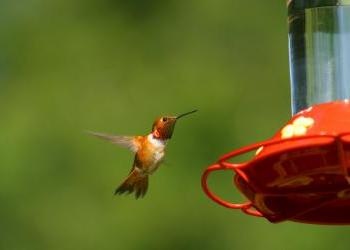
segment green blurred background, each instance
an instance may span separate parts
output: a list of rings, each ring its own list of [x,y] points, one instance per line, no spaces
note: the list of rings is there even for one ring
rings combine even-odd
[[[290,116],[286,10],[285,1],[191,0],[184,1],[166,0],[29,0],[23,1],[1,0],[0,9],[0,250],[73,249],[273,249],[347,249],[348,228],[306,225],[289,222],[271,224],[264,219],[255,218],[216,205],[205,196],[200,187],[200,179],[203,169],[224,153],[247,144],[269,138]],[[154,118],[162,114],[176,114],[198,108],[200,112],[178,123],[174,136],[168,147],[166,162],[152,177],[148,194],[144,199],[136,200],[131,196],[113,197],[114,189],[129,171],[133,156],[128,151],[88,136],[82,132],[87,129],[122,134],[148,134]],[[210,183],[218,193],[231,200],[243,200],[231,185],[231,172],[214,175]]]

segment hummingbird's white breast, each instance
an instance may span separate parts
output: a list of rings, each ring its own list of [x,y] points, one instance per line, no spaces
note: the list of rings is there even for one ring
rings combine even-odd
[[[165,154],[164,151],[164,150],[166,146],[166,140],[159,139],[154,137],[153,134],[149,134],[147,138],[148,142],[152,145],[153,148],[152,153],[153,163],[151,167],[150,165],[149,172],[153,173],[156,170],[163,159]]]

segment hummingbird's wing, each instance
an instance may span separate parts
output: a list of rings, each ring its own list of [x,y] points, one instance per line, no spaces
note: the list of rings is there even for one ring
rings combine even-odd
[[[138,137],[132,136],[125,136],[111,135],[98,132],[87,131],[87,133],[88,133],[99,138],[109,141],[114,144],[116,144],[129,149],[130,150],[136,153],[139,150],[140,146],[140,141]]]

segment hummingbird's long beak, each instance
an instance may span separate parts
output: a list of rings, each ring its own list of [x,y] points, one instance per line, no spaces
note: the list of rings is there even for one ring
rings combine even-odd
[[[192,111],[181,114],[176,117],[176,119],[178,119],[193,113],[197,112],[199,110],[192,110]]]

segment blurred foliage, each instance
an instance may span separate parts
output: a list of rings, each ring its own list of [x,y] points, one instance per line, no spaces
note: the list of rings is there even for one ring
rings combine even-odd
[[[204,168],[216,160],[218,156],[235,148],[270,137],[290,117],[286,13],[285,2],[223,0],[219,1],[103,0],[30,0],[22,1],[0,0],[0,132],[0,249],[8,250],[45,249],[226,249],[348,249],[340,242],[348,235],[344,227],[322,227],[289,222],[273,225],[263,219],[254,218],[218,206],[205,197],[200,186],[200,177]],[[114,197],[113,190],[129,171],[133,156],[125,150],[83,134],[85,129],[123,134],[147,134],[154,118],[162,114],[176,114],[197,108],[201,111],[178,123],[173,139],[169,142],[166,164],[152,177],[148,194],[144,199],[136,201],[132,196]],[[231,172],[213,176],[211,185],[226,197],[237,200],[238,193],[231,185]]]

